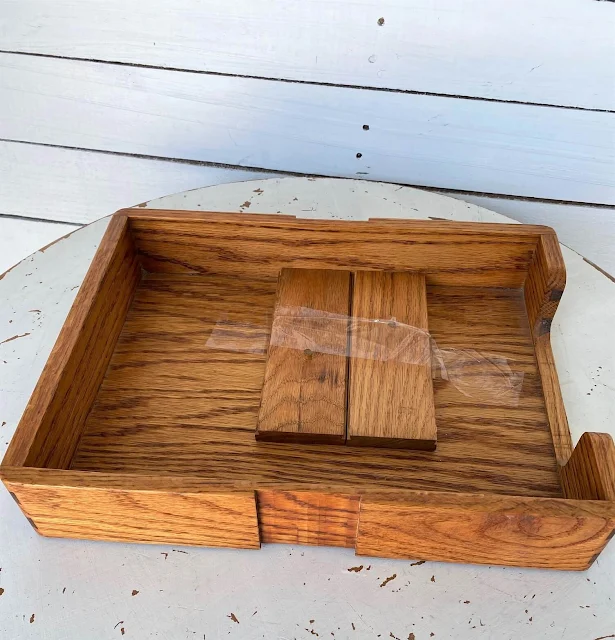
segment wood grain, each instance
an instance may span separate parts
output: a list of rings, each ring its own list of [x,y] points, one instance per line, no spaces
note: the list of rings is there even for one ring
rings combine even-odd
[[[40,534],[53,537],[64,537],[133,542],[165,543],[246,548],[260,548],[254,491],[218,492],[213,488],[209,493],[174,492],[151,490],[144,491],[117,489],[110,490],[85,487],[39,486],[4,481],[6,486],[15,497],[21,508]]]
[[[261,542],[316,545],[354,548],[359,510],[360,496],[341,493],[314,491],[288,491],[258,490],[257,497]]]
[[[278,280],[276,302],[255,439],[265,441],[344,444],[346,437],[346,415],[348,318],[350,311],[350,272],[329,270],[282,269]]]
[[[547,496],[562,496],[521,290],[427,287],[430,332],[442,349],[473,349],[482,353],[496,353],[507,357],[512,370],[523,375],[523,390],[514,404],[477,402],[444,379],[435,380],[434,392],[439,441],[437,453],[346,447],[256,443],[254,438],[276,287],[275,280],[198,275],[150,274],[141,281],[86,427],[84,436],[72,463],[72,469],[117,473],[197,475],[210,482],[249,481],[263,487],[275,487],[285,482],[333,484]],[[212,333],[225,313],[231,346],[243,351],[207,348]]]
[[[446,223],[401,225],[398,221],[347,223],[191,213],[179,221],[166,211],[149,217],[141,213],[117,216],[89,274],[82,321],[66,329],[73,341],[54,380],[61,381],[43,397],[56,422],[19,425],[14,447],[19,453],[3,463],[0,475],[34,525],[43,534],[121,540],[255,547],[260,541],[355,546],[359,553],[571,569],[587,568],[615,530],[614,444],[600,435],[586,435],[559,477],[555,447],[562,447],[549,427],[546,384],[557,384],[537,346],[544,344],[563,282],[560,256],[554,233],[540,228],[473,226]],[[413,277],[415,308],[403,297],[374,295],[374,287],[358,295],[357,315],[405,318],[404,324],[426,326],[437,347],[439,374],[432,386],[438,437],[437,452],[254,441],[275,299],[278,266],[335,270],[331,277],[347,280],[347,271],[367,269],[366,282],[385,280],[393,291],[396,276],[382,273],[389,264],[407,261],[427,269],[426,302],[417,291],[424,285]],[[98,366],[82,405],[75,401],[66,379],[88,375],[79,358],[94,358]],[[406,308],[377,307],[383,301],[406,301]],[[368,234],[383,242],[379,255],[369,246]],[[446,268],[428,266],[438,254]],[[155,272],[140,272],[141,260]],[[305,289],[319,293],[312,281]]]
[[[101,388],[87,423],[111,424],[118,415],[126,416],[132,432],[139,430],[156,440],[156,425],[180,429],[199,443],[202,427],[230,430],[247,430],[253,439],[265,368],[265,356],[275,298],[275,286],[268,282],[230,278],[207,278],[161,274],[147,274],[137,290]]]
[[[556,457],[559,464],[564,465],[572,453],[572,443],[555,363],[550,342],[551,324],[564,290],[566,278],[565,266],[557,238],[554,233],[541,235],[538,242],[536,252],[530,265],[524,289],[525,302],[533,340],[538,367],[541,377],[544,399],[554,444]]]
[[[431,363],[431,348],[429,334],[425,278],[422,274],[403,272],[355,272],[354,277],[352,303],[352,325],[350,341],[348,422],[348,445],[377,446],[427,450],[432,451],[436,446],[436,428]]]
[[[68,467],[83,431],[86,417],[96,396],[122,327],[126,313],[141,275],[138,261],[128,229],[128,220],[120,216],[111,221],[31,398],[3,461],[5,465],[45,466],[64,468]]]
[[[396,499],[389,496],[367,495],[362,496],[356,545],[357,554],[389,557],[514,566],[527,566],[569,570],[583,570],[589,567],[612,536],[615,529],[615,503],[497,496],[418,492],[414,495]]]
[[[561,468],[560,473],[565,497],[581,500],[607,500],[615,503],[615,445],[611,436],[605,433],[592,433],[586,432],[581,437],[567,463]]]
[[[180,221],[174,212],[123,210],[129,216],[132,233],[145,269],[154,272],[194,273],[276,279],[281,268],[403,271],[407,270],[424,271],[428,284],[518,287],[523,285],[540,235],[546,228],[530,226],[423,221],[385,222],[378,221],[360,222],[328,220],[261,219],[258,215],[235,215],[197,212]]]

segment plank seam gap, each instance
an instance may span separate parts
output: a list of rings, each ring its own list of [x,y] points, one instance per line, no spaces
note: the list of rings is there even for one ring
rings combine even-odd
[[[246,165],[236,165],[207,161],[178,158],[99,149],[13,139],[7,138],[0,138],[1,142],[67,150],[164,162],[234,170],[294,177],[333,178],[347,180],[357,180],[358,178],[311,173],[294,172],[289,170],[271,169]],[[487,192],[464,190],[415,184],[401,183],[384,180],[373,180],[361,178],[359,179],[368,182],[379,182],[410,187],[437,193],[456,194],[510,200],[586,207],[611,210],[615,208],[613,204],[561,200]]]
[[[399,89],[359,85],[295,79],[244,74],[237,74],[207,70],[197,70],[175,67],[171,67],[121,61],[115,61],[93,58],[76,57],[34,52],[4,50],[0,48],[0,54],[3,54],[92,63],[126,67],[178,72],[182,73],[228,77],[294,84],[383,92],[456,99],[540,107],[603,113],[615,113],[615,110],[568,105],[563,105],[515,100],[509,100],[466,95],[422,91],[407,89]]]
[[[61,220],[52,219],[37,217],[23,216],[25,215],[9,214],[0,212],[0,218],[4,218],[28,221],[31,222],[40,222],[56,224],[68,226],[79,228],[89,223],[75,222],[69,222]]]

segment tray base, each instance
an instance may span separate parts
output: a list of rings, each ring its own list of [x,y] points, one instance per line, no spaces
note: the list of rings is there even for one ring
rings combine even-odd
[[[483,385],[491,370],[473,371],[477,381],[459,384],[439,378],[434,380],[438,449],[433,452],[255,442],[254,436],[265,367],[267,342],[276,291],[276,281],[201,275],[146,274],[140,283],[71,466],[72,470],[192,475],[215,482],[251,481],[265,488],[291,482],[439,491],[477,492],[523,496],[562,497],[556,463],[522,290],[429,286],[427,294],[430,332],[443,353],[477,353],[506,360],[509,370],[522,379],[517,394],[494,395]]]

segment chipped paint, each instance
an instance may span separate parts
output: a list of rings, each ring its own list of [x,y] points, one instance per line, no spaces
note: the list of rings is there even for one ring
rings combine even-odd
[[[30,332],[26,332],[26,333],[18,335],[16,335],[2,341],[0,341],[0,345],[5,344],[20,338],[30,335]]]
[[[395,572],[392,576],[386,578],[380,585],[381,588],[385,586],[390,582],[395,579],[396,579],[397,575]]]

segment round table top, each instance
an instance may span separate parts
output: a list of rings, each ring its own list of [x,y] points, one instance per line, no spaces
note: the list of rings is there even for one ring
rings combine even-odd
[[[126,544],[42,538],[32,529],[5,489],[0,494],[0,631],[5,638],[162,638],[195,639],[242,638],[390,638],[422,640],[428,638],[520,638],[595,639],[615,635],[615,543],[610,544],[587,572],[580,573],[354,557],[352,549],[266,545],[259,551]],[[19,263],[0,278],[0,456],[5,451],[109,221],[103,219],[78,230]],[[452,198],[398,185],[339,179],[283,178],[221,185],[163,197],[138,206],[152,208],[288,214],[306,218],[362,219],[384,217],[514,223],[503,215]],[[572,250],[562,247],[567,273],[567,285],[552,327],[552,344],[574,443],[584,431],[605,431],[615,436],[615,344],[612,327],[615,321],[615,283]]]

